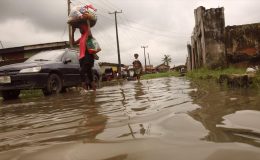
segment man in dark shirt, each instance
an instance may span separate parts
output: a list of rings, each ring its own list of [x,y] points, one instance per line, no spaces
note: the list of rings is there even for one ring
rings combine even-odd
[[[139,82],[140,82],[140,78],[142,71],[142,65],[140,61],[138,59],[139,54],[138,56],[138,54],[134,54],[135,60],[133,62],[134,73],[134,77],[136,77],[138,81]]]

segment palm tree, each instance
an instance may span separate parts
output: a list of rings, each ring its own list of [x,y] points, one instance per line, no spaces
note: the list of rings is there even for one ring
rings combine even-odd
[[[172,60],[170,56],[171,55],[164,55],[164,59],[163,57],[162,60],[164,63],[165,64],[168,66],[169,66],[169,64]]]

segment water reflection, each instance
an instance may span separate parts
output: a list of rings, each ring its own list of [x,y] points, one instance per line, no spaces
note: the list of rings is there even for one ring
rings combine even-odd
[[[238,122],[239,117],[251,115],[251,112],[240,112],[238,111],[252,110],[254,113],[259,111],[260,98],[258,91],[248,90],[228,90],[215,85],[215,82],[211,84],[204,83],[200,86],[194,86],[188,81],[182,78],[164,78],[151,80],[138,82],[115,82],[99,89],[96,94],[90,93],[85,95],[81,95],[76,91],[49,97],[40,97],[24,98],[19,100],[0,102],[0,152],[18,149],[23,149],[33,147],[47,147],[56,144],[61,144],[70,142],[83,144],[98,144],[119,142],[134,141],[138,141],[142,139],[157,139],[161,138],[156,146],[167,146],[171,148],[173,147],[168,145],[177,142],[190,143],[190,138],[193,143],[195,140],[205,143],[205,140],[216,142],[239,142],[259,146],[259,127],[254,130],[254,127],[239,127],[247,123]],[[236,127],[230,127],[229,123],[236,124]]]
[[[72,141],[87,142],[92,142],[110,140],[136,139],[143,137],[156,136],[161,135],[151,127],[151,121],[159,119],[167,114],[171,114],[173,108],[179,105],[191,101],[188,95],[189,89],[189,83],[179,79],[174,78],[156,79],[155,80],[143,81],[139,83],[135,82],[115,82],[99,89],[96,94],[81,95],[76,91],[54,96],[47,97],[39,96],[41,97],[24,98],[13,101],[1,101],[0,112],[0,149],[1,151],[32,146],[41,146]],[[170,110],[165,113],[164,110]]]
[[[145,95],[143,86],[144,88],[144,86],[141,82],[137,82],[134,87],[135,97],[136,100],[139,101],[137,100],[142,100],[144,97],[141,96]],[[149,89],[148,90],[149,92]]]
[[[96,135],[103,131],[105,127],[107,118],[99,112],[99,105],[95,103],[95,95],[90,95],[81,97],[77,92],[49,97],[26,99],[20,100],[18,104],[17,101],[2,102],[0,124],[0,128],[1,132],[0,137],[0,150],[6,150],[23,147],[24,146],[30,146],[48,144],[59,142],[65,142],[78,140],[91,141],[95,139]]]
[[[75,132],[75,135],[73,136],[79,136],[84,139],[82,140],[85,142],[92,142],[96,140],[96,137],[98,134],[103,132],[105,128],[107,120],[107,116],[99,112],[100,107],[99,105],[95,103],[96,97],[96,95],[95,94],[91,94],[91,95],[87,97],[83,97],[83,98],[87,105],[88,104],[84,111],[83,112],[83,119],[80,120],[79,123],[78,127]]]
[[[140,128],[140,132],[134,131],[130,123],[129,123],[131,120],[131,114],[134,110],[136,112],[140,111],[144,111],[146,108],[147,107],[142,107],[142,102],[144,105],[147,101],[148,100],[149,102],[149,98],[144,96],[145,95],[144,88],[145,86],[140,82],[136,82],[138,83],[134,83],[134,99],[136,104],[133,107],[132,105],[131,111],[128,111],[127,103],[128,103],[126,99],[125,89],[124,88],[120,88],[121,93],[122,97],[122,106],[123,104],[125,114],[128,118],[128,123],[127,125],[129,129],[129,133],[124,133],[121,135],[117,137],[119,138],[131,136],[134,139],[137,137],[134,135],[139,134],[143,135],[145,134],[145,130],[142,123],[138,125],[142,128]],[[144,102],[142,101],[143,99],[144,101]],[[136,103],[139,102],[141,103]]]
[[[205,84],[199,84],[198,91],[190,94],[194,99],[194,103],[198,104],[202,107],[189,113],[193,118],[201,122],[204,126],[204,127],[210,131],[208,135],[204,139],[209,141],[220,142],[238,142],[245,143],[256,146],[260,147],[260,133],[256,131],[260,129],[260,125],[256,126],[256,130],[248,130],[238,126],[234,128],[232,124],[236,124],[236,122],[229,121],[229,126],[226,126],[222,123],[225,121],[224,117],[230,115],[235,115],[237,111],[250,110],[255,113],[260,113],[260,98],[259,91],[254,89],[235,89],[225,88],[216,84],[215,82],[202,82]],[[250,115],[248,117],[244,116],[244,117],[237,118],[245,122],[249,119]]]

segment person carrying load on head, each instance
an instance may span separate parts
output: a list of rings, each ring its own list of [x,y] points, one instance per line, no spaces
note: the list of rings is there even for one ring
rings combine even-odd
[[[79,48],[80,52],[79,54],[80,72],[82,87],[86,90],[88,90],[89,85],[94,91],[96,90],[96,86],[95,82],[93,78],[93,74],[92,67],[94,66],[94,62],[97,58],[96,53],[100,51],[101,50],[98,44],[96,44],[92,35],[90,28],[91,27],[90,22],[92,19],[86,13],[84,17],[84,15],[77,18],[78,19],[73,21],[68,22],[72,27],[72,42],[75,46],[75,44],[79,44]],[[74,39],[74,35],[77,27],[81,33],[81,37],[76,41]],[[95,10],[93,6],[89,5],[81,8],[82,10],[87,7],[91,6],[91,8]],[[93,47],[93,43],[95,43],[94,48]]]

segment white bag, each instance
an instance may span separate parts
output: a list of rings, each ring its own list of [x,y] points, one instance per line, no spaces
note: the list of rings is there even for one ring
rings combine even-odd
[[[75,27],[77,27],[79,23],[87,23],[88,20],[90,23],[90,27],[92,27],[96,24],[97,18],[96,13],[96,9],[91,5],[87,5],[85,6],[74,6],[71,10],[68,19],[68,23]]]

